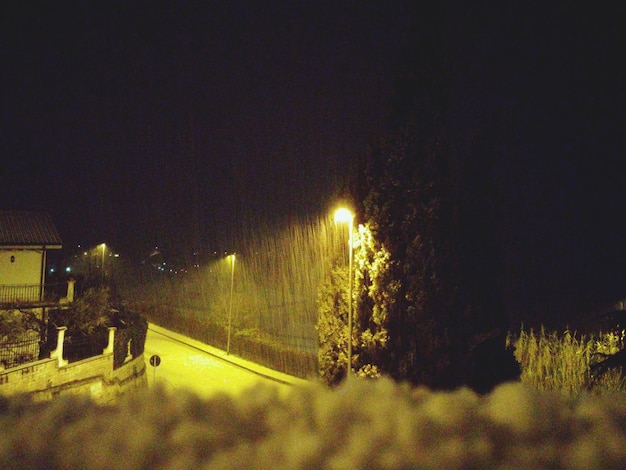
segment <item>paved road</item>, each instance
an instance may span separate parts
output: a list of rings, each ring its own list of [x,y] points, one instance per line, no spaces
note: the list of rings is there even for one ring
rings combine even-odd
[[[154,355],[159,355],[161,362],[157,368],[147,364],[148,383],[151,388],[156,382],[172,391],[188,388],[206,398],[222,392],[234,395],[260,382],[270,383],[286,391],[290,390],[292,385],[273,381],[256,372],[252,372],[219,357],[223,352],[217,350],[215,355],[204,351],[211,349],[190,341],[193,345],[186,344],[175,338],[179,336],[160,328],[156,329],[151,327],[148,331],[145,348],[144,356],[147,362]]]

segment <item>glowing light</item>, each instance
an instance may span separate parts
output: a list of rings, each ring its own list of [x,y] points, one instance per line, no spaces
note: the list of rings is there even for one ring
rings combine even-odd
[[[339,223],[344,222],[352,223],[354,216],[352,212],[348,209],[343,207],[338,209],[337,209],[334,214],[334,218],[335,222]]]

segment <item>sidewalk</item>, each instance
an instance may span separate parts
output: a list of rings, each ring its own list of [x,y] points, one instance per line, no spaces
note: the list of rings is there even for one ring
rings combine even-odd
[[[290,385],[304,385],[309,383],[309,381],[280,372],[266,367],[231,354],[227,354],[222,350],[193,339],[181,334],[168,330],[153,323],[149,323],[149,329],[157,333],[171,338],[184,343],[197,349],[231,363],[232,364],[250,371],[260,376],[271,379],[278,382]]]

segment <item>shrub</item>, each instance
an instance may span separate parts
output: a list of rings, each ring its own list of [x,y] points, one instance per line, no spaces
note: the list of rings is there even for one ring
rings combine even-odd
[[[543,327],[537,334],[532,328],[529,332],[521,330],[518,336],[509,335],[508,342],[514,346],[515,356],[521,367],[521,380],[539,390],[557,390],[575,394],[591,389],[595,391],[614,390],[622,391],[626,390],[621,372],[616,370],[604,375],[598,380],[594,380],[591,375],[591,366],[607,354],[613,354],[623,347],[619,338],[613,333],[601,333],[586,335],[579,335],[567,329],[561,334],[554,332],[546,332]]]

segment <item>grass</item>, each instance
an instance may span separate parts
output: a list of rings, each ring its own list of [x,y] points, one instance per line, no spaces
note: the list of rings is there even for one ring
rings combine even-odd
[[[566,329],[563,333],[548,332],[542,327],[538,333],[533,330],[527,332],[522,329],[518,335],[509,334],[508,345],[513,347],[516,359],[521,367],[521,381],[539,390],[555,390],[575,394],[590,390],[594,392],[615,391],[626,392],[626,382],[620,370],[612,370],[594,380],[589,369],[605,355],[613,354],[624,348],[624,336],[613,333],[599,333],[595,335],[579,335]]]

